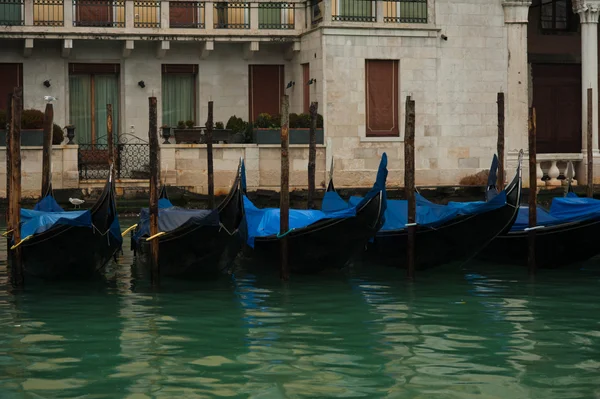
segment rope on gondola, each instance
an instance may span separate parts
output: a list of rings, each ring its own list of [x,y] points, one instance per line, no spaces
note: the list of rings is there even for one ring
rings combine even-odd
[[[11,247],[10,249],[13,250],[20,246],[23,243],[28,240],[33,236],[31,234],[20,241],[16,244]]]
[[[2,236],[6,237],[7,236],[13,232],[15,230],[13,229],[7,231],[3,233],[2,232]]]
[[[277,238],[281,238],[287,235],[295,229],[292,229],[294,228],[290,229],[286,232],[282,234],[278,233],[277,236]]]
[[[223,229],[226,231],[229,236],[233,236],[237,231],[237,229],[232,232],[229,231],[223,224],[224,223],[220,223],[220,227],[219,232]]]
[[[126,237],[124,236],[139,225],[137,224],[135,224],[125,230],[122,234],[122,237]]]

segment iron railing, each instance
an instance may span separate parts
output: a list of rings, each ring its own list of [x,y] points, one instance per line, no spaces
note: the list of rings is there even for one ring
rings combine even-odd
[[[236,3],[230,2],[220,2],[214,4],[214,29],[249,29],[250,27],[249,18],[250,20],[249,14],[250,10],[249,3],[240,2]]]
[[[33,5],[33,26],[64,26],[64,7],[63,0],[34,0]]]
[[[294,3],[288,3],[268,2],[266,3],[259,3],[259,29],[294,29],[295,13]]]
[[[125,27],[125,4],[124,0],[73,0],[73,26],[92,27]]]
[[[169,4],[169,24],[170,28],[198,28],[203,29],[205,26],[205,21],[204,17],[205,13],[205,3],[196,1],[171,1]]]
[[[115,146],[115,173],[117,178],[132,179],[147,179],[150,177],[149,172],[149,147],[148,143],[117,143]],[[79,144],[78,155],[78,162],[79,176],[80,180],[101,179],[107,179],[109,172],[108,144]]]
[[[0,0],[0,25],[9,26],[24,25],[24,7],[23,0]]]
[[[384,0],[384,22],[391,23],[428,23],[428,9],[427,0]]]
[[[310,17],[311,25],[314,26],[319,24],[323,19],[323,15],[325,10],[324,6],[324,2],[323,0],[319,0],[317,1],[313,0],[313,2],[311,2]]]
[[[160,17],[161,9],[161,1],[149,0],[151,1],[134,1],[134,27],[139,28],[159,28],[161,25],[161,15]]]
[[[376,0],[332,0],[332,20],[335,21],[371,22],[376,22]]]

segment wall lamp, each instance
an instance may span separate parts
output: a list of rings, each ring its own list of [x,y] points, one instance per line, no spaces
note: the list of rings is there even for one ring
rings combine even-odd
[[[142,80],[138,82],[138,86],[140,86],[142,88],[146,87],[145,86],[145,82]]]
[[[286,89],[288,89],[294,86],[295,84],[295,82],[293,81],[291,81],[287,84]]]
[[[44,86],[48,88],[49,87],[51,86],[50,80],[45,80],[43,83]]]
[[[441,40],[442,39],[446,41],[448,40],[448,37],[446,35],[442,34],[441,36]]]
[[[307,85],[312,85],[310,84],[316,83],[316,79],[312,78],[307,82]]]

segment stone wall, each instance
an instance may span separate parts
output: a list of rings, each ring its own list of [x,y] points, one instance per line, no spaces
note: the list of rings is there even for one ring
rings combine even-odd
[[[54,189],[73,188],[79,188],[79,176],[77,164],[77,154],[78,146],[74,145],[60,145],[58,146],[53,146],[51,166],[52,174],[52,184]],[[22,195],[23,198],[35,198],[39,197],[41,192],[42,172],[42,147],[21,147]],[[6,147],[0,147],[0,190],[0,197],[6,198]]]

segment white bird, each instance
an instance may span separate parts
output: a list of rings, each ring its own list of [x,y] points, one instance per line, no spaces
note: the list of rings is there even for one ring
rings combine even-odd
[[[44,100],[48,102],[54,101],[58,99],[57,98],[52,96],[44,96]]]
[[[79,206],[85,202],[85,201],[80,199],[74,198],[69,198],[69,202],[75,206],[75,208],[79,207]]]

